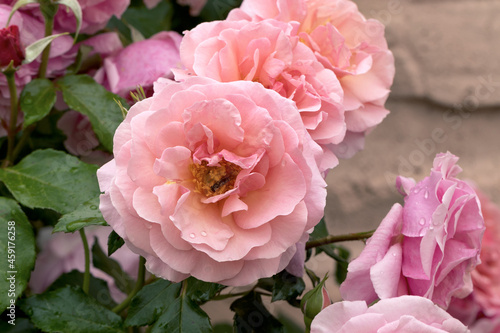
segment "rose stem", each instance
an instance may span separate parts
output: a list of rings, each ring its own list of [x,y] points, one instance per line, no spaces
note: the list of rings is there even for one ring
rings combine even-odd
[[[316,247],[333,243],[345,241],[360,240],[364,240],[371,237],[376,230],[371,231],[341,235],[330,235],[323,238],[318,239],[310,241],[306,243],[306,250]]]
[[[85,259],[85,269],[82,288],[85,293],[88,294],[89,290],[90,280],[90,256],[88,242],[85,233],[84,228],[83,228],[79,230],[83,245],[84,249]]]
[[[128,306],[132,299],[141,289],[144,283],[145,277],[145,259],[142,257],[140,257],[139,264],[137,281],[132,291],[131,292],[123,302],[119,304],[114,308],[113,307],[112,311],[118,314],[122,311]]]

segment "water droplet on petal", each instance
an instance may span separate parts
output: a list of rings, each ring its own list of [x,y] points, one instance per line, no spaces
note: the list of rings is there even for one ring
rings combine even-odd
[[[416,194],[420,192],[421,188],[419,188],[415,187],[414,189],[413,187],[413,193]]]
[[[396,253],[392,253],[392,256],[395,257],[396,257]]]
[[[192,232],[189,236],[191,237],[189,238],[195,238],[195,234],[193,233]]]
[[[429,192],[426,190],[424,194],[424,198],[427,199],[429,196]]]
[[[202,231],[201,234],[203,237],[206,237],[207,235],[208,234],[204,231]]]
[[[422,217],[419,221],[419,224],[423,226],[424,225],[426,221],[425,218]]]
[[[429,230],[433,230],[434,228],[435,227],[431,225],[430,227],[429,225]]]

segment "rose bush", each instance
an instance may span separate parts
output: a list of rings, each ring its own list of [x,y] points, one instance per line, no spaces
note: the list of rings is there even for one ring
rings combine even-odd
[[[332,304],[326,308],[316,316],[311,325],[311,333],[328,333],[347,332],[351,333],[400,332],[433,332],[463,333],[470,332],[466,326],[426,298],[415,296],[401,296],[396,298],[384,299],[370,307],[363,301],[345,301]]]
[[[155,84],[154,96],[134,105],[116,132],[114,140],[114,159],[98,170],[98,178],[102,192],[100,209],[108,222],[133,251],[145,257],[148,270],[156,275],[172,281],[180,281],[191,275],[201,280],[235,286],[249,284],[262,277],[268,277],[284,269],[297,251],[296,245],[322,217],[326,194],[324,181],[315,163],[322,151],[311,139],[304,127],[294,103],[257,83],[244,81],[221,83],[205,78],[193,77],[179,84],[164,79]]]
[[[360,256],[349,264],[347,277],[340,289],[342,296],[345,300],[365,300],[368,304],[378,299],[384,299],[407,294],[426,297],[446,309],[450,302],[452,296],[462,298],[472,292],[471,272],[479,262],[479,255],[484,227],[484,221],[481,213],[479,200],[474,190],[465,182],[454,177],[462,170],[456,163],[459,158],[449,153],[436,155],[430,176],[416,184],[413,179],[399,177],[397,181],[398,188],[405,197],[404,207],[396,203],[367,243]]]
[[[320,168],[324,171],[337,165],[338,161],[336,157],[327,147],[332,144],[339,144],[344,138],[346,129],[344,114],[342,89],[334,72],[324,68],[309,48],[299,41],[299,37],[291,35],[297,28],[296,24],[286,23],[275,20],[265,20],[258,22],[243,21],[219,21],[203,23],[185,34],[181,44],[181,61],[187,69],[183,71],[176,71],[176,79],[181,80],[192,75],[204,76],[223,82],[242,80],[256,81],[286,97],[292,99],[301,113],[302,119],[313,139],[324,147],[324,159]]]
[[[388,49],[384,34],[384,25],[373,19],[366,19],[359,11],[355,3],[348,0],[302,0],[298,1],[280,0],[276,1],[258,0],[244,0],[240,8],[235,9],[228,15],[228,20],[239,20],[243,19],[257,21],[270,18],[286,22],[296,22],[300,24],[296,33],[300,38],[301,42],[309,47],[323,65],[337,75],[344,93],[345,118],[348,134],[343,142],[331,148],[341,157],[348,158],[363,147],[364,135],[380,123],[389,112],[384,106],[392,84],[395,71],[393,55]]]

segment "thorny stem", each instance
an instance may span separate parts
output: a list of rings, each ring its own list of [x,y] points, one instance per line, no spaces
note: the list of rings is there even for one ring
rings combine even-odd
[[[133,289],[124,301],[116,306],[116,307],[112,309],[112,311],[118,314],[126,308],[130,303],[133,297],[140,291],[144,284],[145,276],[145,259],[142,257],[140,257],[139,264],[137,281]]]
[[[358,240],[365,240],[371,237],[376,230],[371,231],[341,235],[330,235],[326,237],[310,241],[306,243],[306,250],[309,249],[320,246],[338,242]]]

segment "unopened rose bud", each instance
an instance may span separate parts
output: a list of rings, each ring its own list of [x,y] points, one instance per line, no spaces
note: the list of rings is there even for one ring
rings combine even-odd
[[[326,281],[327,277],[325,277],[316,287],[305,294],[302,299],[300,304],[302,312],[304,313],[304,321],[307,328],[309,328],[314,317],[322,310],[328,306],[332,304],[327,290],[324,285]]]
[[[12,25],[2,29],[0,29],[0,68],[7,67],[12,60],[14,67],[21,65],[22,61],[25,59],[23,50],[21,46],[19,29],[16,25]]]

